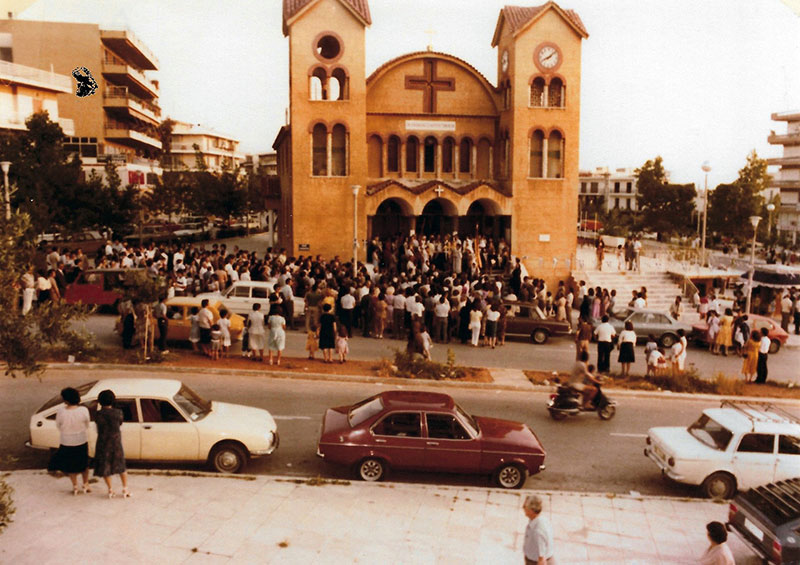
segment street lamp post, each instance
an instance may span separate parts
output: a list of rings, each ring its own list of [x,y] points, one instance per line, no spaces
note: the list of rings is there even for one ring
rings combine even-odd
[[[705,174],[703,209],[703,222],[701,240],[701,256],[702,266],[706,266],[706,242],[707,220],[708,194],[708,173],[712,170],[709,161],[704,161],[701,167]]]
[[[0,161],[0,166],[2,169],[4,177],[4,189],[5,211],[5,218],[8,222],[11,218],[11,214],[10,197],[9,188],[8,173],[10,168],[11,162],[9,161]]]
[[[769,203],[766,207],[768,214],[767,238],[768,243],[769,242],[771,235],[772,213],[775,209],[775,205],[773,203]]]
[[[761,216],[750,216],[750,221],[753,227],[754,232],[751,247],[751,258],[749,275],[748,280],[748,288],[745,312],[750,315],[753,281],[755,257],[755,247],[757,231],[757,228],[761,220]]]
[[[353,196],[353,272],[354,281],[352,282],[355,284],[357,277],[357,252],[358,244],[357,221],[357,199],[360,188],[360,185],[352,185],[351,188]]]

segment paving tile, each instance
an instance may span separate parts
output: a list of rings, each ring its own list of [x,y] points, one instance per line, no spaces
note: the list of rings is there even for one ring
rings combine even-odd
[[[190,523],[180,527],[161,543],[168,547],[175,547],[192,550],[198,547],[215,532],[215,529],[211,529],[198,524]]]
[[[589,554],[586,545],[582,543],[566,542],[557,542],[555,549],[555,557],[558,564],[584,564],[588,562],[589,558]]]
[[[319,557],[319,549],[315,549],[306,547],[298,547],[289,545],[288,547],[282,548],[275,552],[270,554],[268,560],[262,559],[261,563],[267,563],[279,565],[302,564],[315,563]]]
[[[198,551],[199,552],[194,552],[181,563],[187,565],[222,565],[232,562],[231,557],[229,556],[220,555]]]
[[[589,559],[588,563],[591,565],[623,565],[625,562],[625,552],[615,547],[589,547]]]

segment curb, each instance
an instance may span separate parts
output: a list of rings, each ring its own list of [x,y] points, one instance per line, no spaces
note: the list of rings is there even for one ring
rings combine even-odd
[[[168,373],[194,372],[201,374],[235,374],[239,376],[245,376],[316,381],[333,381],[404,386],[409,387],[418,386],[448,388],[458,388],[484,390],[499,390],[515,392],[551,393],[556,391],[555,385],[534,385],[520,386],[492,383],[445,381],[352,375],[332,375],[324,373],[312,373],[288,371],[244,370],[198,367],[176,367],[120,364],[88,363],[53,363],[45,365],[48,370],[71,370],[78,369],[93,370],[142,371]],[[636,398],[636,397],[702,401],[703,402],[729,400],[756,402],[766,402],[796,406],[799,400],[770,397],[731,396],[702,393],[682,393],[667,391],[653,391],[607,388],[614,396]]]

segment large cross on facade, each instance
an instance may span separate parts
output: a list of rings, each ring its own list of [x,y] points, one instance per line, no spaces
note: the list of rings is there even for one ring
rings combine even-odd
[[[436,60],[430,59],[424,59],[424,76],[405,76],[405,89],[423,90],[423,112],[428,113],[436,113],[437,91],[455,91],[455,77],[437,77],[436,70]]]

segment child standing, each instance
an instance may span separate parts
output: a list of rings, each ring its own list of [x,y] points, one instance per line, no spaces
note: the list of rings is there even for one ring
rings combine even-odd
[[[347,329],[343,324],[339,326],[338,331],[338,335],[336,341],[336,350],[339,356],[340,363],[345,363],[347,354],[349,353],[348,334]]]
[[[230,325],[231,325],[230,313],[223,308],[220,312],[220,318],[217,323],[219,327],[222,337],[222,341],[221,356],[227,358],[228,352],[231,345]]]
[[[423,346],[423,355],[425,359],[430,360],[431,356],[430,357],[430,352],[432,345],[432,340],[430,335],[425,327],[423,325],[423,330],[421,333],[421,338]]]
[[[191,321],[190,334],[189,339],[192,345],[192,348],[195,352],[198,351],[198,344],[200,340],[199,321],[198,314],[200,309],[196,306],[191,308],[190,323]]]
[[[307,339],[305,348],[308,352],[308,358],[312,360],[315,359],[315,354],[318,348],[318,342],[317,327],[313,320],[309,320],[309,328],[307,334]]]
[[[211,328],[211,351],[210,355],[211,359],[215,360],[219,360],[222,347],[222,333],[219,324],[213,324]]]

